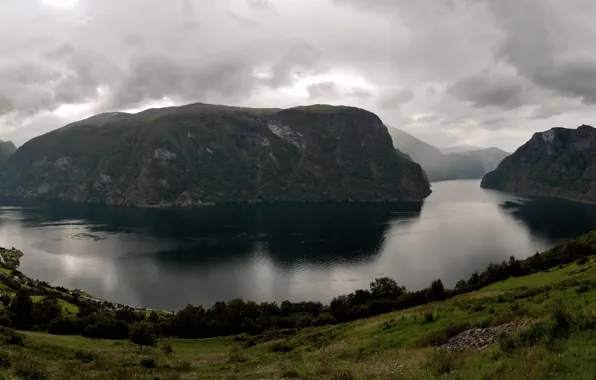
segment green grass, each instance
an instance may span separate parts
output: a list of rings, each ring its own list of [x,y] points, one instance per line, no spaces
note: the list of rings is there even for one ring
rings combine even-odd
[[[43,333],[25,332],[25,347],[0,347],[13,358],[32,357],[52,378],[61,379],[277,379],[296,374],[305,379],[592,379],[596,370],[596,330],[589,328],[571,330],[570,334],[554,340],[545,338],[534,344],[523,346],[523,336],[513,338],[518,346],[511,350],[498,344],[480,352],[447,352],[436,347],[446,340],[454,326],[467,327],[495,325],[522,318],[529,318],[539,323],[550,320],[551,309],[560,302],[571,315],[596,315],[596,264],[592,261],[581,267],[574,264],[524,277],[514,278],[447,300],[340,325],[305,329],[284,337],[269,333],[258,337],[243,336],[193,340],[167,339],[160,341],[156,347],[145,348],[141,354],[138,347],[128,342],[85,338],[77,336],[54,336]],[[140,366],[141,359],[153,359],[157,367],[152,369]],[[159,348],[165,344],[173,346],[173,353],[168,356]],[[14,364],[7,373],[15,374]]]

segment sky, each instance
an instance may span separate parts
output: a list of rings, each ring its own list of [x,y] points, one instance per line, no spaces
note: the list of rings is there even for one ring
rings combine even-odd
[[[342,104],[364,108],[376,113],[388,125],[394,126],[438,147],[469,145],[481,147],[496,146],[513,152],[536,132],[559,126],[572,128],[591,123],[596,97],[596,25],[592,17],[596,12],[596,2],[587,0],[148,0],[0,0],[0,138],[21,144],[38,135],[97,113],[119,111],[135,112],[146,108],[199,102],[260,107],[287,107],[309,104]]]

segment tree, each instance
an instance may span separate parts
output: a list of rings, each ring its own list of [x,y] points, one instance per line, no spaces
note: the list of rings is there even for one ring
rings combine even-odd
[[[14,298],[9,305],[9,309],[12,314],[12,320],[15,328],[22,329],[30,329],[33,325],[33,303],[31,299],[28,290],[22,286],[19,290]]]
[[[162,349],[166,356],[169,357],[172,352],[173,354],[173,347],[169,344],[164,344],[162,347]]]
[[[440,301],[446,299],[446,296],[444,287],[441,280],[437,279],[438,280],[433,281],[430,287],[427,291],[426,297],[429,302],[436,301]]]
[[[398,285],[396,281],[390,278],[386,277],[376,279],[370,283],[370,290],[373,298],[378,299],[396,299],[403,295],[406,291],[405,287]]]
[[[131,328],[129,339],[132,343],[139,345],[141,353],[143,346],[155,346],[155,338],[152,330],[150,326],[145,323],[138,323]]]

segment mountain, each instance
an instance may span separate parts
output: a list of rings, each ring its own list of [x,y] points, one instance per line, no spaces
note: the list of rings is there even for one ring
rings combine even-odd
[[[481,148],[469,145],[457,145],[459,146],[454,146],[440,149],[442,153],[446,154],[457,153],[461,153],[470,151],[474,151],[481,150]]]
[[[462,152],[461,154],[466,155],[477,157],[482,163],[484,168],[485,174],[495,169],[503,159],[512,154],[495,147],[489,147],[491,148],[482,149],[467,151]]]
[[[480,183],[483,188],[496,189],[520,194],[557,197],[580,201],[596,202],[596,129],[590,126],[582,125],[576,129],[554,128],[547,131],[534,134],[530,140],[510,156],[504,159],[495,170],[487,174]]]
[[[10,195],[129,205],[190,205],[233,202],[281,201],[420,200],[431,194],[429,184],[421,167],[404,157],[393,148],[387,129],[376,115],[358,108],[320,105],[283,109],[255,109],[199,104],[146,110],[137,114],[117,113],[102,114],[69,125],[33,139],[22,146],[10,159],[4,177],[2,193]]]
[[[8,159],[17,149],[13,142],[0,140],[0,166],[1,166],[5,165],[8,160]]]
[[[389,127],[388,129],[393,141],[394,147],[404,153],[410,156],[413,161],[419,163],[427,174],[430,181],[438,181],[462,179],[479,179],[483,177],[488,170],[492,170],[497,166],[493,163],[499,156],[494,149],[503,152],[496,148],[485,149],[462,153],[457,153],[445,154],[439,149],[405,132],[393,127]]]

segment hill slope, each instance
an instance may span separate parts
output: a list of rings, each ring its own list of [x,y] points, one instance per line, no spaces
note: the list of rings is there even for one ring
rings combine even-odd
[[[590,126],[582,125],[576,129],[556,128],[547,131],[534,134],[530,140],[510,156],[503,160],[499,166],[483,178],[481,187],[529,195],[548,196],[564,198],[580,201],[596,202],[596,129]]]
[[[445,154],[437,148],[428,144],[417,138],[396,128],[388,127],[389,132],[392,137],[395,148],[409,155],[413,161],[419,163],[428,175],[430,181],[439,181],[461,179],[480,179],[490,170],[494,169],[500,160],[508,154],[497,148],[492,148],[476,150],[465,152],[453,153]]]
[[[98,115],[51,132],[27,142],[10,158],[5,176],[4,194],[93,202],[140,205],[187,205],[228,202],[276,201],[397,200],[421,200],[430,194],[429,185],[420,166],[408,160],[393,149],[387,129],[376,115],[357,108],[320,105],[287,109],[253,109],[202,104],[148,110],[137,114],[115,113]]]

